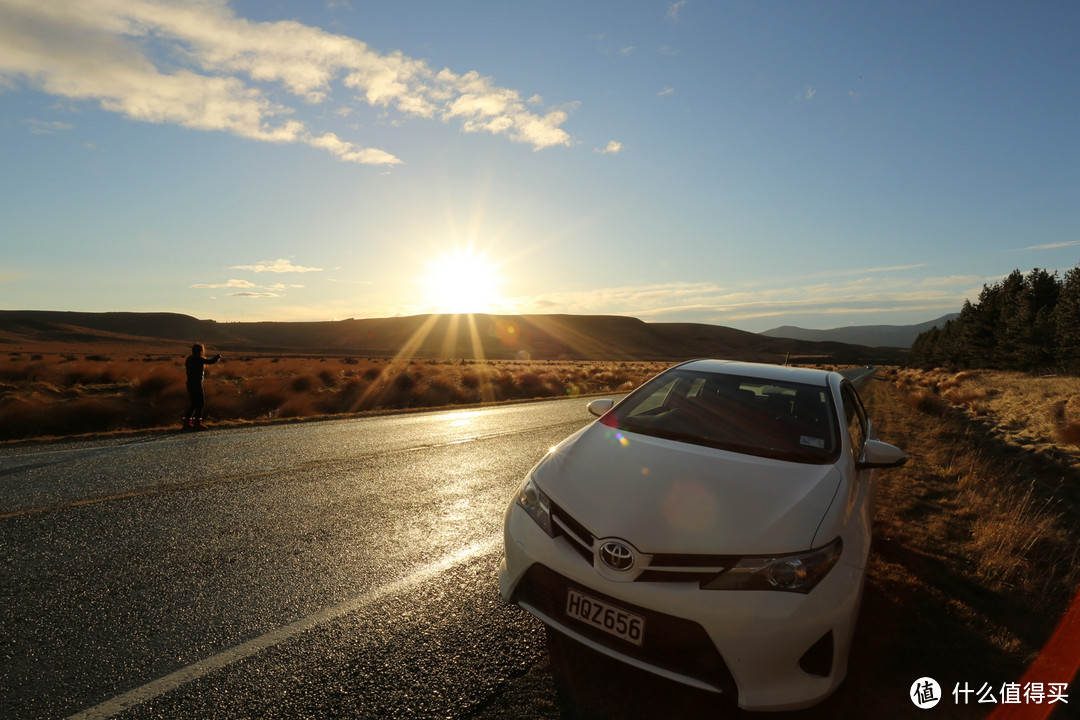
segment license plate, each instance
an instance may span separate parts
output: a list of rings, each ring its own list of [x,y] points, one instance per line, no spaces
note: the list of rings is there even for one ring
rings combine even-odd
[[[637,645],[642,645],[645,623],[645,618],[570,588],[568,594],[566,610],[567,615],[596,627],[610,634]]]

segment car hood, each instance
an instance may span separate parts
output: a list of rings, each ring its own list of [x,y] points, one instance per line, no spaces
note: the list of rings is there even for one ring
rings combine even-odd
[[[556,504],[598,538],[612,537],[624,539],[644,553],[761,554],[782,553],[809,549],[821,521],[834,498],[840,482],[840,472],[832,465],[803,464],[746,455],[612,429],[597,422],[576,433],[551,451],[534,469],[533,477]]]

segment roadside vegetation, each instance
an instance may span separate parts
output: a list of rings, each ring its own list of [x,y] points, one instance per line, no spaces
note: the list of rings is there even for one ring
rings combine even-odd
[[[227,356],[218,364],[208,367],[204,384],[207,400],[207,422],[226,424],[345,415],[365,412],[475,404],[479,403],[628,391],[669,365],[655,362],[571,362],[549,361],[395,360],[387,358]],[[152,355],[119,358],[108,354],[36,354],[13,352],[0,361],[0,441],[176,427],[187,405],[183,356]]]
[[[891,369],[880,373],[864,393],[882,439],[901,446],[910,457],[907,466],[881,474],[867,595],[848,684],[836,701],[840,707],[887,717],[907,717],[922,712],[900,697],[919,676],[932,676],[942,683],[945,704],[959,717],[985,717],[995,705],[955,706],[952,689],[966,682],[977,691],[985,682],[999,699],[1003,683],[1017,682],[1037,657],[1080,588],[1080,400],[1080,378],[1039,378],[1018,372]],[[1071,683],[1071,670],[1063,677],[1045,671],[1033,681]],[[897,697],[896,715],[884,711],[881,697]]]

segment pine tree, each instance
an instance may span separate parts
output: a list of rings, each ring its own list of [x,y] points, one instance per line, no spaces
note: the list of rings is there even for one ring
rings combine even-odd
[[[1058,364],[1071,374],[1080,374],[1080,266],[1073,268],[1066,273],[1052,316],[1054,331],[1055,357]]]
[[[1027,370],[1037,370],[1054,364],[1056,331],[1053,319],[1053,312],[1058,300],[1061,288],[1056,275],[1040,269],[1036,268],[1025,277],[1022,292],[1022,300],[1026,317],[1025,327],[1018,350],[1020,365]]]
[[[984,285],[976,303],[966,301],[956,320],[920,335],[912,346],[909,356],[909,364],[925,367],[946,366],[957,368],[973,367],[1030,371],[1046,368],[1057,364],[1073,374],[1080,374],[1080,265],[1067,272],[1063,283],[1056,274],[1036,267],[1027,276],[1016,269],[1000,282],[992,285]]]
[[[996,365],[990,365],[999,369],[1020,369],[1021,363],[1019,349],[1023,341],[1028,321],[1024,296],[1024,275],[1018,270],[1014,270],[1000,284],[998,298],[1000,314],[995,330],[995,351]]]

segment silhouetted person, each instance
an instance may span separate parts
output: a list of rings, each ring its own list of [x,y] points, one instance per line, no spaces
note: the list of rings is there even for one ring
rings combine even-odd
[[[190,405],[183,419],[183,430],[203,430],[208,428],[202,423],[205,403],[205,398],[202,384],[205,365],[214,364],[221,359],[220,353],[209,359],[204,356],[204,345],[197,343],[192,346],[191,354],[186,358],[185,364],[187,379],[186,385],[190,400]]]

